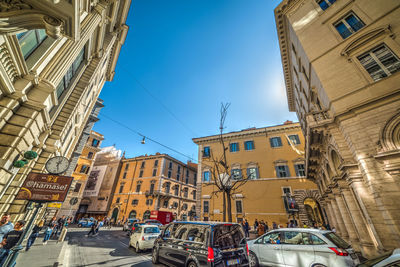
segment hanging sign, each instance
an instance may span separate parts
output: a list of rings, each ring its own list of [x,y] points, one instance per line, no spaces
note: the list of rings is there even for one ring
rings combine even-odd
[[[65,199],[71,184],[73,180],[73,177],[55,175],[51,174],[35,173],[31,172],[28,175],[18,193],[15,199],[20,200],[27,200],[37,202],[63,202]]]

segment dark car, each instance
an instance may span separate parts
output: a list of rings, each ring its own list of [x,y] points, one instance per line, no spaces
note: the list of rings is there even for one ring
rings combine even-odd
[[[129,230],[128,235],[131,235],[135,230],[138,226],[144,225],[144,223],[142,222],[136,222],[136,224],[135,222]]]
[[[199,222],[174,222],[167,225],[159,237],[155,240],[152,255],[152,262],[155,264],[161,262],[167,265],[171,266],[200,267],[204,266],[213,267],[220,267],[249,266],[249,259],[248,261],[249,252],[245,236],[241,226],[235,223]]]

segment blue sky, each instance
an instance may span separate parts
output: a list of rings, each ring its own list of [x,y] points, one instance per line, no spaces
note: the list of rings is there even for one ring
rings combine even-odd
[[[125,44],[122,48],[113,82],[107,82],[100,96],[104,101],[105,106],[94,129],[106,136],[102,146],[115,144],[117,148],[126,151],[126,156],[130,157],[158,152],[167,153],[185,162],[187,158],[149,141],[142,145],[140,136],[113,122],[102,115],[112,118],[139,132],[197,160],[197,147],[190,139],[218,133],[220,103],[231,103],[226,121],[226,132],[239,130],[251,127],[261,127],[283,123],[287,119],[297,121],[296,115],[288,110],[273,10],[281,0],[192,0],[188,1],[152,0],[136,0],[132,4],[127,23],[130,27]]]

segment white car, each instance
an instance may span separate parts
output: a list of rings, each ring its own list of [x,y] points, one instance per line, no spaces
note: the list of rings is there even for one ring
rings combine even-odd
[[[400,248],[397,248],[397,249],[366,261],[361,264],[357,265],[357,267],[383,267],[392,266],[390,267],[400,266]]]
[[[158,226],[154,225],[139,225],[139,226],[135,228],[130,237],[130,241],[129,243],[130,247],[134,247],[135,248],[137,253],[141,251],[142,250],[149,249],[153,248],[153,246],[155,239],[159,236],[161,232]]]
[[[271,231],[260,237],[254,240],[248,241],[250,253],[250,267],[263,266],[277,266],[281,267],[285,266],[308,267],[337,267],[354,266],[360,263],[358,257],[349,244],[348,244],[337,235],[331,231],[305,228],[282,228]]]

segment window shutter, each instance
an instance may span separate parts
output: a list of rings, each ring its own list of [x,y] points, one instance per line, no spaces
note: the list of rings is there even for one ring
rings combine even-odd
[[[260,178],[259,173],[259,169],[257,166],[256,171],[256,179],[259,179]]]
[[[246,169],[247,173],[247,179],[251,178],[250,177],[250,169],[248,168]]]
[[[295,163],[294,168],[295,168],[296,176],[300,176],[299,171],[298,165],[296,164]]]
[[[274,147],[273,140],[271,137],[269,140],[270,142],[270,146],[273,147]]]
[[[279,166],[275,166],[276,174],[279,179],[281,177],[280,174],[278,167]]]
[[[292,176],[290,174],[289,168],[286,164],[285,166],[285,170],[286,170],[287,177],[288,177]]]
[[[242,170],[241,169],[237,169],[239,170],[239,178],[242,179]]]
[[[282,146],[282,142],[280,137],[277,137],[279,146]]]

